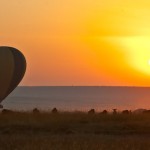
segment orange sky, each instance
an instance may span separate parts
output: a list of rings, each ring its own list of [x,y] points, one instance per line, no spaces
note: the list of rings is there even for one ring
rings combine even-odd
[[[11,1],[5,0],[0,0],[0,16],[1,20],[0,31],[1,35],[0,37],[1,45],[6,45],[15,47],[21,50],[26,57],[28,65],[25,77],[21,84],[22,85],[105,85],[150,86],[150,6],[150,1],[146,0],[112,0],[78,0],[74,1],[68,0],[30,0],[32,1],[16,0]]]

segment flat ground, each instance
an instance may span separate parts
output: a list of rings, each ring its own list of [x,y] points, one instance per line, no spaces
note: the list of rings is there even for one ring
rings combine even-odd
[[[133,114],[127,115],[123,114],[111,115],[104,115],[100,114],[90,115],[83,113],[76,112],[70,113],[70,112],[55,114],[48,113],[46,112],[38,114],[34,114],[29,112],[13,112],[15,113],[0,114],[0,150],[150,150],[150,114],[139,114],[137,115]]]

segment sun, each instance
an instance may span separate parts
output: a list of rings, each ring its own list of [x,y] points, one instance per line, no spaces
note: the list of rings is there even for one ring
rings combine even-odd
[[[150,66],[150,58],[148,61],[148,65]]]
[[[144,36],[146,37],[142,36],[137,36],[135,37],[130,37],[123,39],[125,51],[127,52],[128,56],[128,61],[131,66],[135,69],[139,71],[148,75],[150,75],[150,47],[149,40],[150,42],[150,37]]]
[[[128,36],[124,37],[114,37],[109,41],[112,41],[114,43],[118,44],[118,45],[123,52],[125,53],[125,57],[127,62],[133,69],[138,71],[147,75],[150,75],[150,36]]]

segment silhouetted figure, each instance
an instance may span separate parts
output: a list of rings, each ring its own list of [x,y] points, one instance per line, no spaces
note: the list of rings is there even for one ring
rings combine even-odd
[[[2,112],[2,114],[9,114],[14,112],[12,111],[7,109],[3,109]]]
[[[124,110],[123,109],[122,114],[131,114],[131,111],[127,110]]]
[[[103,114],[108,114],[107,110],[104,110],[100,113]]]
[[[57,108],[53,108],[51,112],[54,114],[57,114],[58,112]]]
[[[126,115],[131,114],[132,114],[131,110],[124,110],[123,109],[122,114],[128,114]]]
[[[34,108],[33,111],[34,114],[37,114],[41,112],[36,108]]]
[[[117,109],[113,109],[113,115],[116,115],[117,113]]]
[[[95,114],[95,109],[92,109],[88,111],[88,114]]]

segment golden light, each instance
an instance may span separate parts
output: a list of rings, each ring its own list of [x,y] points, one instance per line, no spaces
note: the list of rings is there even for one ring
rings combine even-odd
[[[78,0],[74,1],[66,0],[65,3],[61,0],[53,1],[48,1],[46,5],[44,1],[36,0],[36,8],[35,5],[35,0],[31,2],[25,1],[18,3],[18,0],[9,3],[6,1],[0,1],[2,7],[0,15],[2,19],[1,22],[1,45],[11,45],[20,48],[28,59],[28,70],[23,85],[70,85],[74,82],[79,84],[88,85],[102,84],[107,85],[150,85],[150,8],[150,1],[146,0],[128,0],[124,1],[116,0],[94,0],[96,1],[88,0]],[[6,17],[2,17],[4,13]]]
[[[108,38],[109,40],[109,42],[113,42],[114,43],[121,48],[119,49],[121,50],[126,54],[125,56],[126,60],[131,67],[136,70],[141,72],[142,73],[149,75],[150,75],[150,36],[127,36],[123,37],[112,37]]]
[[[150,58],[148,61],[148,65],[150,65]]]

